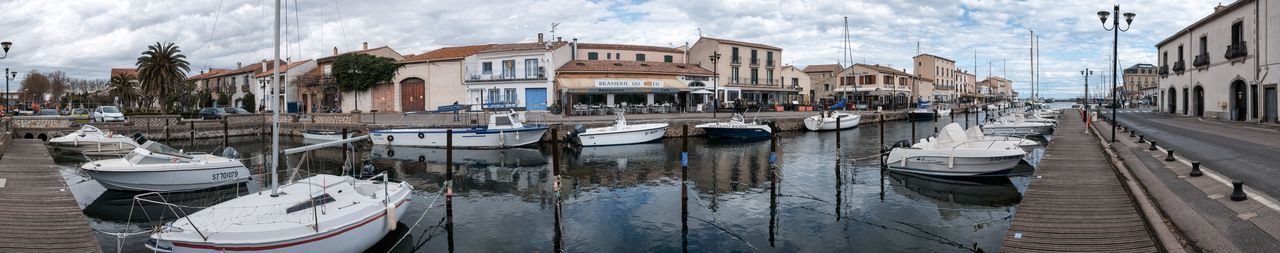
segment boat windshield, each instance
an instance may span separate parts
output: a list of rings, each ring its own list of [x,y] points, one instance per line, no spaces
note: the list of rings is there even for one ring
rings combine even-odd
[[[182,155],[182,151],[160,143],[158,142],[150,141],[141,146],[143,148],[153,153],[184,157],[188,156]]]

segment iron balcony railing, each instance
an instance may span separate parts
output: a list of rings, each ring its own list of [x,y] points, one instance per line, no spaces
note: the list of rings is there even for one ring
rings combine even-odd
[[[1227,49],[1224,56],[1228,59],[1233,59],[1246,56],[1248,53],[1246,43],[1245,41],[1239,41],[1227,46]]]
[[[1169,74],[1170,73],[1170,69],[1168,65],[1163,65],[1159,67],[1158,74],[1162,77],[1167,77]]]
[[[1174,63],[1174,64],[1172,68],[1173,71],[1179,74],[1183,73],[1186,69],[1185,62],[1184,60],[1179,60]]]
[[[1201,67],[1209,65],[1210,62],[1208,53],[1206,52],[1202,52],[1201,54],[1197,55],[1194,57],[1192,65],[1195,67]]]
[[[547,78],[545,68],[539,66],[538,69],[531,72],[527,72],[522,75],[518,75],[513,71],[494,74],[495,73],[477,73],[473,72],[468,75],[467,80],[469,82],[480,82],[503,81],[512,81],[535,80],[546,80]]]

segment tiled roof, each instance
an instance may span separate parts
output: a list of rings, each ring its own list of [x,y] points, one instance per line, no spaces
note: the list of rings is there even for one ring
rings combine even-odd
[[[708,37],[701,37],[703,38],[717,41],[721,43],[731,44],[735,44],[744,46],[761,48],[770,49],[781,51],[782,49],[777,47],[763,44],[746,42],[738,41],[723,39]]]
[[[604,60],[573,60],[560,67],[556,72],[586,72],[629,73],[647,73],[666,74],[689,75],[701,75],[710,76],[715,74],[712,71],[692,64],[668,63],[664,62],[642,61]]]
[[[895,69],[887,66],[875,65],[863,64],[859,63],[854,65],[867,68],[883,73],[887,73],[897,75],[914,76],[910,74],[901,70]]]
[[[446,47],[426,52],[422,54],[414,55],[406,57],[400,63],[407,63],[429,61],[440,60],[459,59],[493,47],[493,44],[485,44],[483,45],[457,46],[458,47]]]
[[[337,56],[354,53],[361,53],[373,51],[385,48],[390,49],[389,46],[380,46],[382,47],[371,48],[363,50],[352,51],[340,53],[336,55],[333,55],[314,59],[318,62],[326,62],[334,60]],[[394,51],[394,49],[391,50]]]
[[[816,64],[814,65],[809,65],[804,68],[803,72],[809,73],[810,72],[839,72],[844,68],[839,64]]]
[[[533,42],[529,43],[519,43],[497,44],[493,44],[488,48],[481,51],[478,53],[491,52],[518,51],[525,50],[535,50],[547,48],[554,49],[567,45],[569,43],[561,41],[562,42],[551,42],[546,44]]]
[[[303,61],[298,61],[290,63],[285,66],[280,73],[283,74],[296,67],[301,65],[305,63],[311,62],[313,60],[305,60]],[[258,78],[266,77],[272,75],[273,73],[274,64],[269,64],[266,69],[254,76]]]
[[[109,74],[113,77],[119,74],[123,74],[131,76],[135,78],[137,77],[137,69],[135,68],[112,68]]]
[[[189,80],[196,80],[205,79],[210,77],[217,76],[223,74],[230,70],[224,69],[212,69],[208,71],[194,76],[193,76],[186,78]]]
[[[926,56],[927,56],[943,60],[948,61],[953,63],[956,61],[941,57],[939,56],[926,53],[925,53],[917,56],[915,57]]]
[[[643,51],[663,52],[679,54],[684,52],[682,49],[676,48],[653,46],[636,45],[616,44],[592,43],[578,43],[578,49],[590,49],[613,50]]]

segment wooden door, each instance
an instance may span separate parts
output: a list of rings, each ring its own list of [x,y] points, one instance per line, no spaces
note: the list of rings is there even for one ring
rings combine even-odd
[[[400,97],[402,108],[404,112],[425,111],[425,81],[418,78],[411,78],[401,81],[401,93]]]

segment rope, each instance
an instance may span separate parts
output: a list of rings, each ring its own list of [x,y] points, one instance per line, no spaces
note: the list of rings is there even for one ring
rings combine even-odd
[[[431,202],[428,205],[426,209],[424,209],[422,213],[419,217],[408,230],[410,232],[407,232],[397,240],[395,244],[389,247],[389,253],[391,249],[395,249],[398,244],[402,242],[419,224],[427,215],[426,215],[429,210],[434,207],[436,202],[439,198],[442,193],[448,189],[453,182],[447,180],[441,190],[434,194],[435,195]]]

